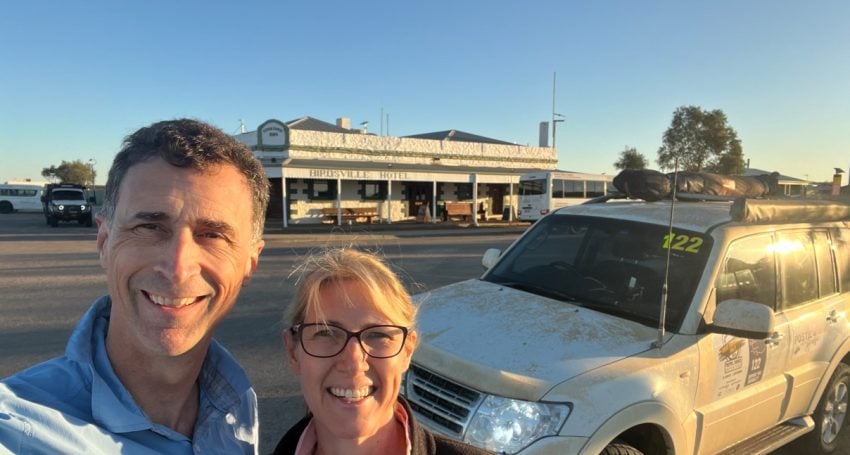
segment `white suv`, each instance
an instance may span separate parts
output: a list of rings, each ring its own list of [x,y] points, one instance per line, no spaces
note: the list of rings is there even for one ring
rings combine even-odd
[[[483,276],[418,295],[420,345],[402,389],[421,422],[439,432],[498,452],[530,454],[666,454],[767,453],[796,439],[803,453],[835,452],[846,419],[850,381],[850,206],[816,201],[740,200],[734,202],[613,202],[567,207],[541,219],[506,251],[488,250],[483,261],[488,270]]]

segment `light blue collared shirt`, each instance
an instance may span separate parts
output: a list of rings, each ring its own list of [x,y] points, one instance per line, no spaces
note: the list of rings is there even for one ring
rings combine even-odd
[[[258,424],[256,395],[245,373],[226,349],[214,341],[210,346],[198,381],[200,389],[200,407],[192,438],[150,421],[117,377],[108,359],[105,343],[111,300],[105,296],[96,301],[84,315],[71,336],[64,356],[34,366],[0,382],[0,453],[27,454],[77,453],[82,454],[256,454],[258,449]]]

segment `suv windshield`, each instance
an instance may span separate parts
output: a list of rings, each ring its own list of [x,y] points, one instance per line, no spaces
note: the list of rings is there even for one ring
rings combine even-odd
[[[668,227],[614,219],[557,215],[545,217],[484,276],[484,280],[542,295],[657,327],[668,250],[670,254],[668,286],[668,303],[666,324],[670,330],[677,330],[694,294],[711,248],[711,236],[688,231],[674,230],[671,239]]]
[[[54,190],[52,194],[55,200],[78,200],[82,201],[84,198],[82,191],[68,190]]]

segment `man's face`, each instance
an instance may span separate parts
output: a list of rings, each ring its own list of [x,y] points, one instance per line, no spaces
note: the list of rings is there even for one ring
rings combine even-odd
[[[263,243],[252,239],[252,196],[245,177],[232,165],[215,166],[202,173],[196,170],[175,167],[158,158],[131,166],[120,186],[118,200],[112,221],[98,217],[98,246],[101,264],[106,271],[112,306],[108,336],[110,352],[115,348],[150,356],[176,356],[207,347],[214,328],[235,304],[240,288],[255,270]]]

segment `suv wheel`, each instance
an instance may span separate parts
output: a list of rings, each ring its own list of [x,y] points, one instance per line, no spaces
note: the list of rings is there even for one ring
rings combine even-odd
[[[600,453],[600,455],[645,455],[641,451],[628,444],[623,443],[615,441],[604,448]]]
[[[821,452],[828,453],[835,451],[838,443],[838,437],[845,424],[850,396],[850,368],[841,362],[836,370],[815,412],[816,424],[816,432],[819,436],[819,444]]]
[[[58,220],[56,217],[50,216],[52,217],[48,217],[48,224],[52,227],[58,227]]]
[[[820,400],[813,416],[815,423],[815,429],[799,440],[795,447],[807,453],[822,453],[827,454],[835,452],[838,447],[840,437],[847,421],[847,413],[850,396],[850,366],[840,363],[834,373]]]

